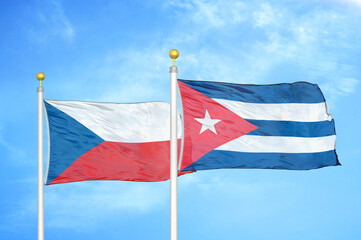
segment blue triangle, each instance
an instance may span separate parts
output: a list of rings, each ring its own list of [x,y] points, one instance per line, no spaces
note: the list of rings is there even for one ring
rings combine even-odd
[[[104,140],[97,135],[82,124],[62,111],[56,108],[50,104],[44,101],[47,113],[49,123],[50,141],[50,156],[48,174],[46,184],[48,184],[56,178],[74,162],[81,156],[104,141]]]

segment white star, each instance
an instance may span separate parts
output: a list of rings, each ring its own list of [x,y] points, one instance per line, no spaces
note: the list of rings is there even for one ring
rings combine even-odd
[[[206,130],[208,129],[217,134],[216,130],[214,126],[217,123],[222,120],[215,119],[211,119],[211,118],[207,110],[206,109],[205,117],[203,118],[195,118],[195,120],[196,120],[202,124],[202,127],[199,134],[200,134]]]

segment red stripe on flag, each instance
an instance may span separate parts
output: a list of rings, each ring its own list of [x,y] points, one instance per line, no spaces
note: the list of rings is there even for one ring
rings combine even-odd
[[[83,155],[73,163],[61,174],[48,185],[53,184],[91,180],[114,180],[151,182],[168,180],[170,175],[169,162],[170,162],[169,151],[170,141],[151,142],[143,143],[132,143],[106,142],[100,144]],[[177,144],[180,146],[180,139]],[[178,155],[180,148],[178,146]]]

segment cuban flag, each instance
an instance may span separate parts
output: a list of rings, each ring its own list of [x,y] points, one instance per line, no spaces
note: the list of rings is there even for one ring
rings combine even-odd
[[[305,170],[331,166],[340,165],[335,150],[336,137],[333,117],[329,114],[325,100],[321,91],[317,85],[305,82],[298,82],[290,84],[258,85],[248,85],[201,81],[178,80],[183,111],[184,137],[184,147],[180,171],[228,168],[250,168],[273,169]]]
[[[150,182],[155,181],[161,181],[169,179],[170,165],[169,161],[170,131],[170,105],[165,102],[152,102],[128,104],[69,101],[59,101],[45,100],[45,106],[50,137],[49,163],[46,184],[54,184],[90,180],[109,180],[142,181]],[[181,134],[181,127],[177,130]]]

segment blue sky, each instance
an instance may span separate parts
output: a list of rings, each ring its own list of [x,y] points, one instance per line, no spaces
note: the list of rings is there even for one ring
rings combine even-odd
[[[179,239],[206,239],[210,240],[229,239],[349,239],[361,239],[361,156],[359,120],[361,116],[361,82],[361,0],[292,1],[288,0],[262,1],[218,1],[196,0],[174,1],[17,1],[0,2],[0,69],[1,73],[0,118],[0,239],[35,239],[37,222],[37,140],[36,72],[43,71],[47,77],[43,83],[46,99],[126,102],[169,101],[169,49],[176,48],[181,52],[178,61],[179,78],[261,84],[302,81],[307,81],[319,84],[329,104],[330,113],[335,117],[337,136],[337,151],[342,166],[309,171],[253,170],[212,170],[184,176],[179,179]],[[95,181],[50,186],[45,188],[45,239],[169,239],[169,182],[149,183]]]

